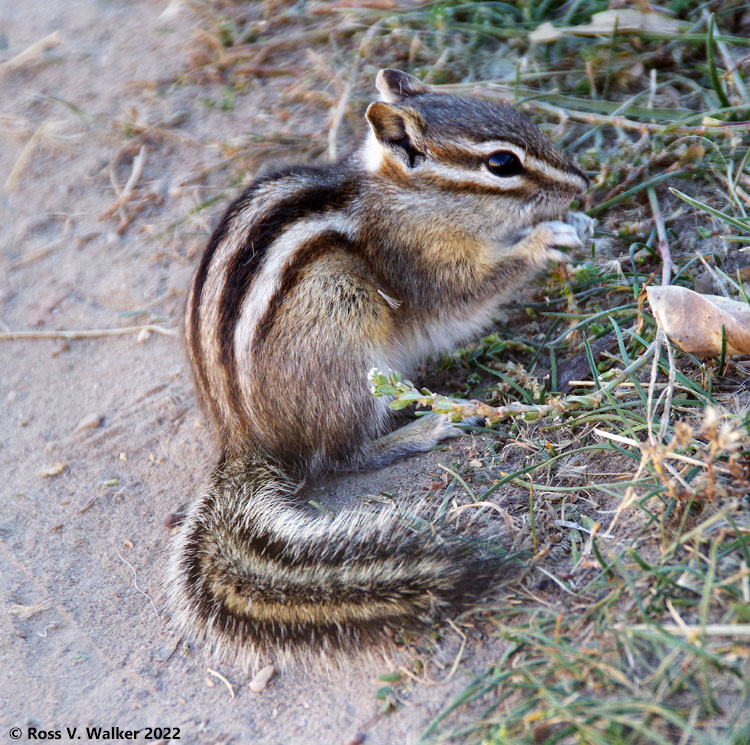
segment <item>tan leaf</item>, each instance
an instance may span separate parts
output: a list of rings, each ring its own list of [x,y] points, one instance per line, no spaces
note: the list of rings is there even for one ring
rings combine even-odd
[[[548,43],[566,36],[610,36],[617,27],[617,33],[632,33],[645,32],[679,34],[683,25],[679,21],[664,15],[654,12],[644,12],[634,9],[623,8],[608,10],[593,14],[590,23],[569,27],[555,27],[549,21],[542,24],[529,34],[529,41],[533,43]]]
[[[251,681],[249,686],[251,691],[255,693],[258,693],[264,690],[276,671],[274,664],[269,664],[260,670]]]
[[[104,419],[103,415],[96,413],[90,413],[80,420],[75,430],[77,432],[88,429],[92,429],[100,427]]]
[[[37,604],[25,605],[17,604],[10,607],[9,613],[20,617],[23,619],[28,619],[38,613],[48,610],[53,607],[54,603],[53,598],[48,598]]]
[[[39,471],[39,475],[46,478],[60,475],[64,471],[66,467],[66,462],[57,462],[51,464],[44,467]]]
[[[712,295],[703,295],[683,287],[673,286],[647,287],[648,300],[657,323],[678,346],[685,351],[701,357],[713,357],[722,353],[722,325],[725,330],[727,355],[750,354],[750,306],[746,303]]]

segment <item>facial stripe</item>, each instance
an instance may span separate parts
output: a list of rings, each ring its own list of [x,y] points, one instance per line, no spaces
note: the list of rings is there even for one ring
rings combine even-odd
[[[425,181],[443,190],[457,194],[470,194],[492,196],[500,196],[521,199],[532,196],[538,189],[528,182],[514,187],[500,189],[472,180],[460,181],[435,175],[425,176]]]
[[[563,170],[533,156],[522,154],[518,157],[524,164],[524,173],[508,177],[497,177],[486,168],[486,159],[496,148],[487,153],[471,151],[458,146],[450,147],[432,147],[431,157],[415,169],[414,178],[428,177],[439,182],[442,187],[464,192],[473,191],[480,193],[506,194],[512,196],[519,196],[549,185],[554,185],[567,191],[579,192],[586,188],[588,181],[585,175],[572,165],[567,169]],[[381,171],[392,165],[396,159],[381,150],[379,165]],[[408,175],[409,171],[399,160],[397,164],[399,172]],[[518,152],[516,148],[506,148],[514,154]],[[503,141],[499,149],[505,146]],[[377,162],[371,157],[371,163]]]
[[[527,150],[522,143],[514,143],[510,137],[475,142],[465,136],[446,141],[429,142],[427,148],[428,158],[413,172],[415,177],[427,172],[439,172],[443,178],[456,180],[462,190],[466,189],[465,184],[469,181],[489,187],[495,191],[516,190],[520,179],[530,180],[540,185],[552,183],[566,190],[583,191],[588,185],[588,180],[584,173],[550,143],[543,154],[537,149]],[[371,133],[364,150],[364,162],[367,169],[372,172],[379,171],[385,175],[398,176],[400,181],[411,173],[410,169],[379,143]],[[489,156],[499,151],[507,151],[513,153],[524,167],[524,172],[516,177],[500,178],[488,171],[486,164]]]
[[[525,149],[506,140],[498,140],[475,142],[461,137],[452,142],[450,146],[440,145],[433,148],[439,160],[446,160],[459,163],[464,162],[468,164],[472,162],[478,165],[483,165],[491,154],[500,151],[507,151],[513,153],[523,165],[527,157]]]
[[[453,188],[457,191],[472,191],[480,193],[509,196],[521,196],[536,191],[548,181],[533,171],[527,171],[522,174],[505,178],[500,178],[490,173],[482,163],[473,169],[458,167],[441,163],[430,163],[425,164],[422,177],[439,184],[443,188],[449,189]]]
[[[528,156],[526,165],[528,169],[541,174],[549,180],[583,190],[588,187],[588,179],[584,173],[574,165],[570,164],[566,169],[562,169],[555,166],[546,161],[537,158],[533,156]]]

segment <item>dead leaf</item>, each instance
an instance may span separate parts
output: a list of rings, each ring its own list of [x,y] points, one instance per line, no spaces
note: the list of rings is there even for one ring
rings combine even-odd
[[[75,430],[76,432],[80,432],[85,429],[95,429],[102,426],[104,418],[101,414],[92,413],[86,415],[78,424]]]
[[[251,681],[249,685],[251,692],[258,693],[264,690],[269,682],[276,672],[276,668],[273,664],[269,664],[260,670]]]
[[[18,616],[23,619],[28,619],[37,614],[43,612],[52,608],[54,604],[54,600],[52,598],[48,598],[37,604],[25,605],[17,604],[12,606],[9,610],[10,614]]]
[[[569,27],[555,27],[549,21],[542,24],[529,34],[529,42],[534,43],[550,43],[566,36],[610,36],[617,27],[617,33],[633,33],[644,32],[678,34],[682,29],[682,24],[675,19],[655,12],[644,12],[634,9],[623,8],[604,11],[592,15],[590,23]]]
[[[103,415],[96,413],[90,413],[81,419],[75,429],[75,432],[79,432],[88,429],[94,429],[100,427],[104,419]]]
[[[703,295],[683,287],[673,286],[647,287],[648,300],[657,323],[678,346],[685,351],[701,357],[712,357],[722,354],[722,325],[725,329],[726,355],[750,354],[750,306],[746,303],[712,295]]]
[[[39,475],[46,478],[57,476],[61,474],[65,470],[66,466],[66,462],[56,462],[44,467],[39,471]]]

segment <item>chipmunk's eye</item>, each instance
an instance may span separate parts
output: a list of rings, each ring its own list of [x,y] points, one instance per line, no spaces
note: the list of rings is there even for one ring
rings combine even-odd
[[[487,167],[490,172],[499,177],[509,177],[517,175],[523,172],[523,167],[519,159],[514,153],[507,151],[498,151],[490,155],[487,161]]]

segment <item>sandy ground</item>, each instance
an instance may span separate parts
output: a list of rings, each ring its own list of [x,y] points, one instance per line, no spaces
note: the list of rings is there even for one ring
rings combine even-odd
[[[297,670],[277,676],[262,694],[250,693],[247,674],[228,664],[218,668],[233,685],[235,698],[221,681],[208,675],[203,651],[175,637],[165,622],[162,586],[169,536],[163,517],[191,497],[212,460],[212,447],[195,400],[179,336],[129,334],[110,338],[0,341],[1,473],[0,544],[0,739],[13,727],[51,730],[90,725],[134,729],[148,726],[179,727],[182,741],[192,743],[344,743],[358,731],[366,732],[366,743],[389,745],[415,742],[424,726],[471,680],[471,669],[463,663],[446,684],[402,686],[398,711],[378,719],[378,676],[394,668],[383,662],[368,668],[357,663],[329,674]],[[218,152],[205,146],[218,132],[274,131],[274,90],[262,83],[232,111],[219,111],[200,102],[205,90],[189,85],[158,88],[140,82],[167,78],[185,67],[185,48],[197,21],[185,9],[167,22],[158,20],[167,3],[142,0],[29,0],[0,3],[0,59],[8,59],[55,31],[59,45],[16,69],[0,68],[0,173],[7,182],[0,190],[0,330],[108,329],[147,323],[178,328],[187,287],[199,250],[223,202],[171,232],[165,229],[206,197],[200,186],[183,185],[185,176],[218,163]],[[342,479],[343,490],[356,496],[423,487],[469,444],[465,442],[377,473]],[[118,236],[119,217],[100,217],[117,199],[109,174],[122,189],[141,145],[149,146],[145,170],[136,187],[138,199],[124,208],[133,222]],[[460,638],[448,631],[440,655],[448,664],[429,668],[435,678],[446,678]],[[121,133],[150,125],[153,135],[129,140]],[[133,205],[151,193],[144,210],[133,217]],[[42,469],[61,470],[58,475],[42,477]]]

